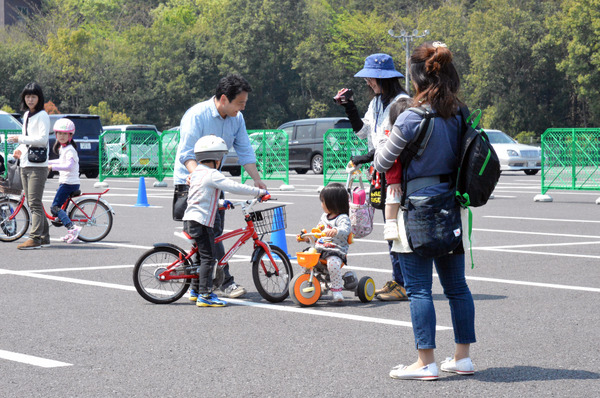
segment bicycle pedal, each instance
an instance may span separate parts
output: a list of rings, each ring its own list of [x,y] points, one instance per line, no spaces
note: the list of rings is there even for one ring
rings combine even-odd
[[[314,286],[310,286],[312,287],[306,287],[301,290],[305,293],[309,293],[314,291],[315,290]]]

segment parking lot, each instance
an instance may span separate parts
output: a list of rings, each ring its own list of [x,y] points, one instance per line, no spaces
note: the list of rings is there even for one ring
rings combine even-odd
[[[553,203],[535,203],[532,198],[540,192],[540,176],[503,172],[493,200],[483,207],[474,209],[473,269],[468,265],[466,275],[475,300],[477,341],[471,352],[477,374],[467,377],[442,373],[436,382],[401,381],[388,378],[389,369],[400,363],[411,364],[416,356],[408,302],[374,302],[364,304],[346,290],[344,306],[329,305],[327,295],[312,308],[299,308],[288,299],[278,304],[270,304],[258,294],[252,281],[249,246],[242,248],[230,265],[236,280],[250,291],[242,299],[229,299],[226,308],[196,308],[185,297],[171,305],[157,305],[144,301],[134,289],[131,275],[136,259],[156,242],[171,242],[187,249],[188,243],[173,234],[181,230],[181,224],[171,220],[172,179],[166,188],[152,187],[152,180],[146,180],[148,207],[136,207],[139,179],[109,179],[110,191],[104,197],[116,210],[112,232],[101,243],[68,245],[59,241],[65,230],[51,227],[52,246],[40,250],[18,251],[15,243],[0,243],[0,314],[0,397],[189,397],[193,396],[244,397],[389,397],[393,396],[552,397],[586,397],[598,395],[600,374],[599,343],[600,315],[600,219],[595,201],[600,193],[589,191],[549,191]],[[281,181],[266,181],[278,204],[286,204],[288,253],[305,248],[293,238],[300,229],[314,226],[321,212],[317,189],[324,179],[309,172],[305,175],[289,174],[296,191],[278,192]],[[348,266],[360,276],[371,275],[379,287],[392,277],[381,214],[377,213],[375,232],[351,245]],[[438,281],[434,279],[434,297],[438,322],[436,362],[453,355],[453,334],[449,308]],[[244,223],[239,208],[227,212],[226,229],[236,229]],[[48,208],[58,184],[57,179],[48,180],[44,201]],[[82,178],[82,192],[99,191],[92,185],[96,180]]]

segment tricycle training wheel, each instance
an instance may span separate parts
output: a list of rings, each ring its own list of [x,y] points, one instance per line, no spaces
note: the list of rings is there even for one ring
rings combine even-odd
[[[306,273],[297,275],[293,278],[290,284],[290,295],[292,299],[297,305],[304,306],[311,306],[317,302],[321,295],[321,286],[319,280],[313,276],[313,283],[309,284],[310,274]]]
[[[375,283],[371,277],[365,276],[360,279],[358,285],[357,290],[358,296],[361,302],[366,303],[370,302],[374,298],[375,292]]]

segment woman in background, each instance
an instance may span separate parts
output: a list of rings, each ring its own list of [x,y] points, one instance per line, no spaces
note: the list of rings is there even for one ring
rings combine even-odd
[[[50,129],[50,119],[44,108],[44,98],[42,89],[37,83],[33,82],[26,85],[20,96],[21,110],[25,112],[23,118],[24,122],[21,136],[8,137],[8,142],[19,144],[13,153],[13,157],[20,160],[21,177],[24,191],[31,214],[32,227],[28,239],[16,248],[20,250],[38,249],[50,245],[49,225],[44,212],[42,201],[44,189],[48,174],[48,141]],[[46,157],[38,162],[30,161],[29,152],[32,148],[46,148]]]

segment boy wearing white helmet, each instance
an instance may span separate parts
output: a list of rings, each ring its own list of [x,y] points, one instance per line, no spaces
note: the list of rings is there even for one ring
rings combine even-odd
[[[198,165],[191,175],[189,193],[187,202],[188,206],[183,217],[184,223],[184,230],[195,240],[198,247],[198,255],[200,259],[198,286],[192,285],[191,295],[192,299],[197,297],[196,305],[200,307],[217,307],[226,305],[225,301],[219,299],[212,291],[212,278],[215,261],[215,236],[213,228],[217,211],[220,205],[228,205],[228,201],[218,202],[221,191],[244,195],[252,195],[259,197],[267,194],[266,190],[238,183],[225,177],[218,169],[222,159],[228,151],[227,145],[222,138],[212,135],[208,135],[200,138],[194,146],[195,157]]]
[[[54,216],[59,218],[63,225],[67,228],[68,232],[62,239],[65,243],[73,243],[77,238],[81,230],[81,227],[74,225],[65,212],[61,207],[72,192],[79,190],[80,186],[79,171],[79,160],[75,143],[72,139],[75,131],[75,125],[69,118],[61,118],[56,121],[53,128],[56,135],[56,141],[53,147],[53,151],[59,155],[58,159],[48,160],[48,167],[49,171],[59,171],[59,185],[51,207],[51,211]]]

